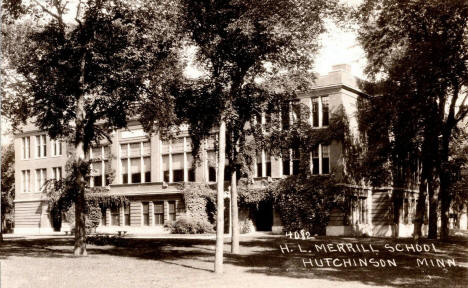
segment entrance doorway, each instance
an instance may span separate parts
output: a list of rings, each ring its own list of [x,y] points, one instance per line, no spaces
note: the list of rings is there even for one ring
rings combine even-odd
[[[272,231],[273,221],[273,205],[271,201],[263,201],[258,204],[258,207],[254,206],[253,208],[252,206],[252,211],[254,223],[257,231]]]

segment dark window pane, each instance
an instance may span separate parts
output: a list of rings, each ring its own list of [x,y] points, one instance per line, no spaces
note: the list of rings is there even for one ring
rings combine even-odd
[[[106,226],[107,225],[106,220],[106,211],[105,209],[101,209],[101,222],[103,226]]]
[[[191,182],[195,182],[195,169],[191,168],[188,171],[188,181]]]
[[[216,180],[216,169],[213,167],[209,167],[209,181],[211,182],[215,182]]]
[[[328,174],[330,173],[329,164],[329,158],[323,158],[322,161],[322,174]]]
[[[95,176],[93,177],[94,181],[94,185],[95,187],[99,187],[102,186],[102,177],[100,174],[99,176]]]
[[[318,104],[318,100],[317,98],[312,100],[312,121],[313,127],[318,127],[319,125],[319,117]]]
[[[124,184],[128,183],[128,174],[122,174],[123,181],[123,185]]]
[[[267,177],[271,177],[271,162],[267,162],[266,165],[266,175]]]
[[[290,163],[288,158],[287,160],[283,160],[283,175],[290,175]]]
[[[141,183],[141,173],[139,172],[137,173],[132,173],[132,183]]]
[[[169,182],[169,171],[164,171],[163,180],[165,182]]]
[[[106,185],[110,185],[110,176],[111,175],[107,174],[105,176]]]
[[[173,170],[173,182],[183,182],[184,180],[183,173],[183,169],[179,169],[177,170]]]
[[[282,129],[286,130],[289,129],[290,118],[289,117],[289,103],[285,103],[287,104],[283,104],[281,108],[281,117]]]
[[[151,182],[151,173],[152,172],[148,171],[146,172],[145,173],[145,182],[147,183]]]
[[[255,176],[259,177],[262,177],[262,163],[260,162],[261,163],[257,163],[257,175]]]
[[[329,110],[328,97],[323,97],[322,100],[322,125],[325,126],[329,125]]]
[[[312,173],[315,175],[318,175],[319,173],[319,159],[317,158],[313,158],[313,169]]]
[[[293,160],[293,175],[298,175],[299,173],[299,160]]]

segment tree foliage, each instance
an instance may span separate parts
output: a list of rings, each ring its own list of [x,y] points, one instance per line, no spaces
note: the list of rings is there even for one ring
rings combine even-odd
[[[85,169],[89,148],[104,138],[109,138],[113,130],[126,127],[128,119],[137,118],[148,98],[155,99],[164,98],[167,94],[162,92],[172,69],[176,50],[175,45],[177,38],[177,7],[172,7],[173,1],[160,1],[156,3],[99,0],[75,1],[74,15],[70,15],[72,10],[68,1],[18,1],[12,0],[8,2],[9,14],[2,21],[21,18],[10,25],[26,21],[27,25],[20,37],[9,36],[14,41],[6,56],[13,71],[19,74],[21,78],[9,77],[14,80],[13,91],[20,87],[25,93],[3,93],[7,100],[2,107],[2,113],[11,120],[15,129],[29,121],[39,129],[47,132],[52,139],[62,138],[74,144],[73,158],[75,162],[73,171],[79,174],[68,175],[70,180],[75,179],[75,188],[69,190],[74,197],[76,217],[75,254],[86,255],[85,242],[85,179],[89,174],[89,169]]]
[[[457,125],[464,119],[468,112],[466,88],[468,77],[468,31],[467,27],[468,13],[468,4],[464,1],[400,1],[386,0],[378,1],[370,0],[363,3],[359,9],[358,18],[360,26],[359,39],[364,48],[369,62],[367,70],[372,80],[382,80],[377,86],[381,91],[382,102],[390,102],[384,107],[394,107],[389,118],[394,123],[383,127],[392,127],[390,137],[391,159],[394,165],[392,181],[397,185],[401,183],[407,170],[419,170],[414,165],[414,156],[417,155],[421,162],[420,181],[420,191],[415,234],[419,236],[422,219],[426,192],[428,186],[430,208],[429,237],[437,237],[437,215],[438,199],[441,203],[442,239],[448,235],[448,210],[451,199],[448,190],[450,180],[448,167],[450,142],[456,138]],[[380,142],[385,145],[385,138]]]
[[[15,178],[14,176],[15,172],[14,167],[15,161],[14,144],[10,144],[8,145],[2,146],[1,159],[1,221],[0,223],[1,227],[1,231],[5,231],[6,227],[12,227],[14,219],[13,218],[13,211],[14,205],[13,201],[15,196]]]

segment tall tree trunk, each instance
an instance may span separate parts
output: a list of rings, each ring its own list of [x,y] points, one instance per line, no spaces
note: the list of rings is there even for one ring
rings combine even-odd
[[[240,234],[238,214],[238,202],[237,197],[238,199],[237,186],[237,177],[235,168],[233,167],[231,171],[231,206],[232,214],[231,212],[232,224],[232,230],[231,249],[231,253],[235,254],[239,254],[239,234]]]
[[[0,192],[0,242],[3,242],[3,225],[2,208],[1,191]]]
[[[393,223],[395,228],[395,231],[393,237],[398,238],[400,233],[399,232],[399,224],[401,223],[400,218],[401,220],[401,210],[403,198],[402,200],[402,194],[403,194],[401,190],[395,190],[394,188],[393,193],[393,199],[394,219]]]
[[[225,157],[226,133],[226,123],[224,118],[222,115],[219,128],[218,146],[219,150],[218,157],[217,189],[217,210],[216,233],[216,241],[215,258],[215,262],[214,269],[215,273],[223,273],[223,259],[224,237],[224,179]]]
[[[431,175],[431,178],[429,178],[428,183],[429,205],[429,221],[428,238],[431,239],[437,239],[437,235],[438,209],[438,186],[435,179],[434,180],[434,175]]]
[[[450,191],[449,192],[450,184],[450,172],[448,168],[449,156],[449,144],[451,136],[451,130],[449,125],[454,121],[452,115],[451,122],[447,124],[443,132],[442,140],[441,163],[442,163],[439,171],[440,187],[439,195],[439,199],[441,203],[441,225],[440,238],[443,240],[447,240],[449,235],[449,211],[451,202]]]
[[[85,207],[86,203],[85,198],[85,176],[81,167],[85,158],[84,131],[86,115],[85,110],[85,101],[83,93],[84,89],[85,61],[86,52],[81,58],[81,73],[79,81],[81,90],[77,100],[76,111],[76,120],[75,143],[75,154],[74,163],[77,167],[76,183],[78,190],[78,194],[75,200],[75,235],[74,256],[86,256],[87,254],[86,248],[85,211]]]
[[[446,184],[442,185],[442,182],[441,185],[440,193],[444,195],[440,197],[441,205],[441,227],[440,236],[441,240],[447,240],[449,236],[449,210],[451,202],[451,200],[448,194],[448,188]],[[441,186],[446,186],[444,187]]]
[[[424,160],[423,163],[422,170],[421,174],[419,188],[419,192],[417,204],[416,209],[416,213],[414,221],[414,229],[413,236],[417,241],[422,235],[422,226],[424,219],[426,204],[425,206],[426,201],[427,185],[427,173],[426,171],[428,168]]]
[[[85,198],[85,175],[83,175],[81,167],[82,164],[85,159],[85,152],[83,142],[83,140],[79,138],[80,139],[75,145],[75,165],[77,165],[76,174],[76,186],[78,189],[78,194],[75,200],[75,235],[74,256],[87,256],[86,245],[86,239],[85,220],[86,222],[85,207],[86,203]]]

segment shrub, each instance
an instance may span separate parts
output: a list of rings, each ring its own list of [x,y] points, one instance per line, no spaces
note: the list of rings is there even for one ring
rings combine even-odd
[[[244,234],[249,233],[254,231],[254,225],[251,219],[245,219],[241,221],[239,221],[240,230],[241,234]]]
[[[334,207],[340,206],[344,198],[344,191],[336,186],[335,181],[329,176],[315,176],[306,178],[291,176],[281,181],[274,192],[275,205],[278,211],[285,230],[290,231],[308,230],[311,234],[324,234],[329,218],[330,211]]]
[[[195,217],[187,215],[181,215],[175,222],[168,225],[168,226],[173,234],[193,234],[212,233],[214,232],[213,225],[209,223],[207,219],[199,217]]]
[[[86,231],[88,234],[95,231],[96,228],[100,223],[102,215],[101,210],[97,202],[89,202],[87,206],[86,222],[85,223]]]

